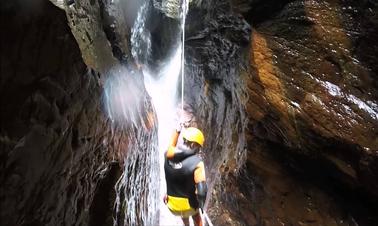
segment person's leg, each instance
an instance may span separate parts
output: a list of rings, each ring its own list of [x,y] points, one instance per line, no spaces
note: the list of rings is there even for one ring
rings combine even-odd
[[[190,226],[189,219],[190,218],[186,218],[182,217],[182,220],[185,226]]]
[[[194,223],[195,226],[203,226],[203,223],[200,215],[199,212],[197,214],[193,215],[193,219]]]

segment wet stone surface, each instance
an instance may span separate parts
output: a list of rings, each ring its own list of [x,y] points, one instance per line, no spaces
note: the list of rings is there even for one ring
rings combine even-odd
[[[211,194],[206,206],[214,225],[377,225],[378,158],[377,55],[377,3],[373,1],[303,1],[216,0],[210,1],[194,1],[188,14],[186,46],[186,79],[185,100],[196,119],[196,124],[205,132],[206,140],[204,152]],[[114,1],[77,1],[64,12],[46,1],[38,0],[35,5],[14,1],[1,5],[1,19],[9,22],[3,25],[0,91],[1,113],[0,148],[0,221],[6,225],[112,225],[114,216],[118,225],[153,224],[155,218],[147,213],[157,194],[152,180],[154,176],[155,118],[148,98],[144,95],[138,118],[140,122],[124,131],[114,130],[102,112],[100,100],[103,83],[111,73],[99,74],[130,60],[130,46],[122,37],[127,37],[136,13],[123,14],[139,5],[112,5]],[[178,23],[158,13],[159,20],[149,22],[148,26],[152,33],[152,60],[163,60],[169,53],[164,50],[173,46]],[[114,160],[118,159],[125,164],[122,170]]]
[[[111,211],[115,194],[113,188],[120,171],[118,163],[112,163],[112,159],[117,159],[117,150],[121,150],[125,140],[123,135],[113,134],[110,125],[101,110],[101,78],[100,74],[88,68],[83,62],[79,48],[68,27],[65,12],[47,1],[36,1],[27,5],[22,1],[11,1],[1,4],[1,21],[8,21],[2,25],[0,99],[1,110],[0,115],[0,185],[0,225],[86,225],[94,221],[99,223],[111,220]]]
[[[246,7],[245,1],[235,1],[236,10],[242,13],[253,26],[251,37],[250,60],[250,73],[244,77],[249,99],[246,108],[249,121],[247,132],[248,154],[246,167],[236,176],[233,172],[233,162],[226,163],[223,180],[229,180],[219,191],[225,189],[224,194],[231,194],[213,203],[226,208],[213,209],[214,218],[228,217],[227,225],[233,225],[233,221],[240,222],[244,221],[243,225],[376,225],[378,220],[376,216],[377,208],[377,177],[378,143],[377,136],[378,122],[376,66],[378,61],[376,54],[377,45],[372,43],[372,39],[377,39],[377,5],[371,1],[354,2],[350,1],[291,1],[280,8],[252,8],[257,1],[253,1]],[[257,18],[263,11],[266,16]],[[254,216],[247,219],[242,216]]]

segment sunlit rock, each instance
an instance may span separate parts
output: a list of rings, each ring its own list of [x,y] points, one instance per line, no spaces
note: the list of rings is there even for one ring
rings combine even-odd
[[[62,9],[66,8],[65,7],[64,0],[50,0],[52,3]]]
[[[244,76],[249,98],[246,108],[249,120],[248,135],[249,153],[245,169],[237,176],[231,173],[233,168],[227,166],[224,174],[228,179],[230,185],[225,187],[227,191],[238,190],[225,199],[221,199],[228,208],[227,213],[237,211],[236,215],[229,215],[237,222],[241,216],[253,215],[257,222],[242,218],[247,225],[372,225],[376,224],[378,174],[377,167],[377,130],[378,126],[377,87],[375,76],[377,72],[376,44],[371,41],[377,38],[376,4],[370,2],[334,1],[292,1],[276,5],[254,1],[233,1],[235,9],[242,14],[254,27],[251,36],[250,61],[251,69],[249,75]],[[227,200],[233,200],[236,205],[228,204]]]

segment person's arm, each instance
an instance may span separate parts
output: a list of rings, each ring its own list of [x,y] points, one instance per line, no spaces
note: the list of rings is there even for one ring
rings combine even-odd
[[[207,189],[206,180],[204,163],[201,161],[197,166],[194,172],[194,179],[196,186],[196,191],[197,197],[199,204],[199,208],[201,208],[202,210],[206,200]]]
[[[176,129],[172,135],[171,139],[170,144],[166,153],[166,157],[169,159],[172,159],[174,157],[175,151],[175,150],[177,143],[181,130],[179,127],[178,129]]]

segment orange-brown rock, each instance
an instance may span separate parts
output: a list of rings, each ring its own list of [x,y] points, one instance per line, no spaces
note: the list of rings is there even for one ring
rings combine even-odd
[[[222,173],[221,185],[217,189],[222,190],[219,200],[211,205],[215,207],[211,212],[219,225],[233,225],[240,221],[244,225],[376,225],[378,221],[376,214],[378,207],[378,89],[376,76],[378,71],[377,45],[372,40],[378,40],[377,4],[369,1],[356,2],[350,1],[328,1],[283,1],[274,5],[275,1],[234,1],[234,10],[242,14],[253,26],[249,51],[250,67],[249,73],[243,73],[243,78],[249,98],[245,105],[249,122],[246,136],[248,145],[246,166],[236,173],[231,173],[239,167],[232,167],[233,161],[226,162],[222,168],[229,168],[227,172]],[[227,216],[228,220],[220,220],[222,216]]]

